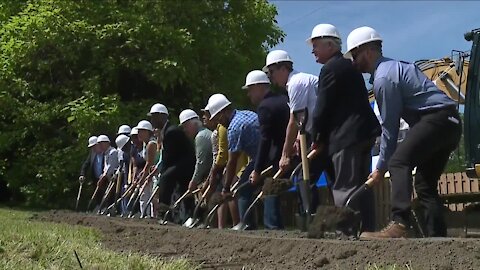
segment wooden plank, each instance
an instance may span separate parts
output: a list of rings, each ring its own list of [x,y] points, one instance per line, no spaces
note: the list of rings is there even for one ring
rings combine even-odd
[[[463,186],[463,191],[464,193],[468,193],[471,192],[471,187],[472,181],[467,177],[466,173],[461,173],[461,177]]]
[[[480,192],[479,187],[479,179],[471,179],[471,191],[474,192]]]
[[[446,174],[442,174],[441,176],[438,184],[439,188],[439,194],[447,194],[447,181]]]
[[[452,174],[446,174],[447,186],[447,193],[445,194],[454,194],[455,192],[455,184],[454,179]],[[448,206],[451,211],[456,211],[456,205],[454,204],[449,204]]]

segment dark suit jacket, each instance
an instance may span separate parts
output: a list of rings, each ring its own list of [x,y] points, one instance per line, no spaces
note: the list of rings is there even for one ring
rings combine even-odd
[[[313,116],[314,141],[328,144],[328,153],[332,154],[355,144],[375,137],[381,134],[381,129],[377,119],[369,103],[367,90],[362,75],[353,66],[351,61],[344,58],[340,52],[330,59],[323,67],[320,72],[318,93],[316,107]]]
[[[163,137],[163,145],[162,160],[159,171],[161,174],[160,181],[172,181],[179,182],[182,184],[188,183],[190,181],[193,174],[196,160],[194,146],[192,141],[188,139],[188,138],[182,129],[176,126],[167,123]]]
[[[96,155],[94,151],[90,150],[89,154],[84,162],[83,162],[80,173],[80,176],[83,176],[88,179],[93,180],[99,180],[94,178],[93,168],[95,160],[95,155]],[[102,172],[103,170],[103,154],[102,156]]]
[[[268,92],[257,108],[261,136],[259,142],[259,146],[255,162],[255,171],[260,172],[271,164],[277,169],[279,160],[280,160],[285,137],[286,130],[290,114],[288,104],[288,96],[271,92]]]

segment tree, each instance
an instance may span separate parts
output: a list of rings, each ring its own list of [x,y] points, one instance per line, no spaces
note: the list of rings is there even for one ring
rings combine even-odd
[[[211,93],[222,92],[241,105],[245,95],[239,89],[248,70],[262,67],[266,51],[283,39],[284,35],[275,22],[276,8],[265,0],[227,1],[208,0],[200,1],[141,0],[137,1],[85,1],[44,0],[40,1],[12,1],[0,5],[0,67],[0,181],[5,179],[17,199],[25,199],[29,204],[56,206],[71,196],[80,163],[86,154],[85,142],[91,134],[105,133],[112,136],[117,126],[124,123],[135,124],[144,117],[150,105],[159,101],[167,105],[175,117],[180,110],[189,107],[197,109],[203,106]]]

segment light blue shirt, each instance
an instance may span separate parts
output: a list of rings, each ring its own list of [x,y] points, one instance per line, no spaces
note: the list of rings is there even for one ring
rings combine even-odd
[[[94,162],[93,166],[93,170],[94,176],[97,180],[102,174],[103,170],[103,154],[101,153],[99,154],[95,154]]]
[[[373,80],[373,89],[380,113],[382,129],[379,160],[377,164],[377,169],[387,170],[389,160],[396,148],[399,130],[400,118],[402,118],[412,127],[420,120],[421,115],[433,109],[437,109],[451,106],[455,106],[455,102],[451,99],[443,92],[437,88],[435,84],[424,75],[414,64],[402,62],[387,58],[381,57],[377,62],[377,67],[372,76]]]

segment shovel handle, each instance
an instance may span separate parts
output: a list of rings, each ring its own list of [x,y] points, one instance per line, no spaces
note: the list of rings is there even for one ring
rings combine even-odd
[[[301,134],[300,137],[300,150],[302,162],[303,180],[305,181],[309,181],[309,165],[307,153],[307,147],[306,136],[305,134]]]
[[[369,188],[373,186],[374,182],[373,178],[369,178],[364,184],[369,187]]]
[[[261,172],[261,176],[263,176],[267,174],[273,170],[273,165],[271,165],[265,169]]]

